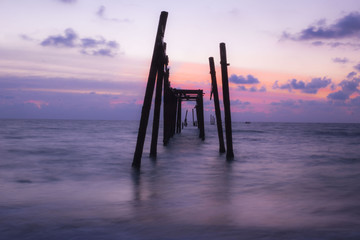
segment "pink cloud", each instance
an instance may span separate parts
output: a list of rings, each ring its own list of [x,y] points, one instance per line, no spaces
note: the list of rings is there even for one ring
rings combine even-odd
[[[28,103],[33,104],[39,109],[40,109],[44,106],[48,106],[49,104],[49,103],[44,101],[38,100],[28,100],[23,103]]]
[[[118,99],[114,99],[110,101],[110,105],[111,105],[114,106],[112,105],[124,104],[128,104],[129,102],[122,100]]]

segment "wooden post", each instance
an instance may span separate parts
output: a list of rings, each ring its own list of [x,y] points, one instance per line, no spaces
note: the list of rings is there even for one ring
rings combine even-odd
[[[216,117],[217,126],[219,142],[219,152],[224,154],[225,150],[222,124],[221,115],[219,101],[217,84],[216,77],[216,73],[215,69],[214,58],[212,57],[209,58],[210,71],[212,83],[212,92],[214,96],[214,102]]]
[[[163,39],[165,31],[168,13],[164,11],[162,11],[160,17],[156,37],[153,53],[147,84],[142,110],[136,146],[133,160],[132,165],[134,168],[139,169],[141,165],[141,160],[146,133],[149,116],[154,89],[157,71],[158,69],[158,63],[159,54],[161,54],[160,48],[162,47]]]
[[[172,112],[171,117],[172,115],[171,120],[171,137],[173,137],[176,131],[176,121],[177,105],[177,99],[173,92],[171,94],[171,100],[172,98],[171,104],[171,108]]]
[[[171,100],[169,94],[170,96],[169,76],[169,68],[167,67],[168,63],[168,58],[166,55],[165,64],[165,72],[166,70],[164,77],[164,99],[163,118],[164,123],[163,126],[163,145],[165,146],[167,145],[171,135]]]
[[[153,122],[152,136],[150,152],[150,157],[156,157],[157,153],[158,134],[159,128],[160,112],[161,104],[162,92],[162,88],[164,75],[165,53],[166,49],[166,45],[167,44],[163,43],[163,47],[158,51],[161,51],[161,56],[158,57],[158,69],[156,86],[155,101],[154,111]]]
[[[203,140],[205,140],[205,136],[204,121],[204,113],[203,96],[203,90],[199,90],[198,99],[199,97],[199,116],[198,123],[200,131],[199,137]]]
[[[182,101],[180,97],[178,97],[177,113],[177,124],[176,133],[181,133],[181,109]]]
[[[199,119],[200,121],[199,116],[199,99],[197,99],[196,102],[195,110],[196,116],[196,125],[199,129],[200,128],[199,123]]]
[[[192,110],[192,114],[193,126],[195,126],[194,113],[194,107]]]
[[[232,160],[234,157],[232,139],[232,135],[231,116],[230,101],[229,90],[228,77],[227,66],[228,66],[226,54],[226,48],[225,43],[220,43],[220,51],[221,63],[222,81],[224,109],[225,115],[225,122],[226,136],[227,152],[226,156],[228,160]]]

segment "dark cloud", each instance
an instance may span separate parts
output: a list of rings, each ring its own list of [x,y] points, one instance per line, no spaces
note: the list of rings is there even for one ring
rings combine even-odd
[[[50,36],[41,42],[41,45],[44,46],[63,47],[75,47],[76,45],[76,41],[78,37],[74,30],[70,28],[69,28],[65,30],[65,34],[63,35]]]
[[[353,12],[339,19],[331,25],[326,25],[324,19],[316,24],[304,29],[299,33],[295,35],[287,34],[289,33],[284,33],[283,37],[298,41],[320,39],[332,39],[355,38],[360,38],[360,12]]]
[[[82,38],[81,41],[80,47],[82,48],[81,52],[84,54],[88,55],[101,56],[108,56],[112,57],[116,55],[116,50],[119,48],[119,44],[115,41],[107,41],[103,38],[99,39],[89,38]]]
[[[116,55],[119,45],[116,41],[108,41],[102,37],[96,38],[79,38],[73,29],[69,28],[65,30],[63,35],[50,36],[41,42],[41,45],[45,47],[59,47],[78,48],[80,53],[87,55],[100,56],[108,56],[112,57]]]
[[[333,100],[339,100],[343,101],[348,99],[349,97],[349,95],[342,91],[336,91],[338,92],[330,93],[327,97],[328,99]]]
[[[337,63],[341,63],[344,64],[349,62],[350,61],[346,58],[341,58],[337,57],[333,59],[332,58],[333,62]]]
[[[103,5],[99,7],[96,13],[97,16],[103,20],[107,21],[120,22],[129,22],[129,19],[125,18],[124,19],[112,18],[107,17],[105,13],[106,9]]]
[[[348,79],[350,79],[357,75],[357,73],[353,71],[354,72],[350,72],[347,76]]]
[[[238,85],[237,90],[242,91],[257,92],[266,92],[267,90],[265,86],[263,86],[260,88],[255,87],[255,86],[248,88],[247,88],[244,86],[239,86]]]
[[[319,41],[315,41],[311,43],[314,46],[328,46],[332,48],[344,47],[348,47],[352,48],[356,50],[359,50],[360,48],[360,44],[356,43],[348,42],[331,42]],[[293,40],[295,40],[294,38]]]
[[[360,63],[356,65],[355,64],[354,69],[356,69],[359,73],[360,71]]]
[[[350,101],[351,105],[358,107],[360,107],[360,96],[359,95],[358,97],[351,99],[351,103]]]
[[[110,57],[114,56],[111,50],[112,49],[101,49],[97,50],[94,50],[92,53],[92,55],[97,56],[110,56]]]
[[[97,47],[98,45],[102,45],[106,42],[102,39],[98,40],[97,39],[89,38],[82,38],[81,41],[81,46],[84,48],[88,48]]]
[[[270,105],[278,107],[281,106],[279,107],[292,108],[298,108],[299,106],[298,101],[292,100],[282,100],[278,102],[272,102]]]
[[[303,92],[303,93],[312,94],[316,94],[320,88],[324,88],[328,86],[331,82],[331,79],[325,78],[326,77],[322,78],[314,78],[310,81],[312,82],[305,83],[304,81],[295,79],[290,80],[289,79],[287,83],[280,85],[279,86],[278,81],[274,82],[273,89],[280,89],[287,90],[290,92],[293,90],[299,90]]]
[[[339,100],[344,101],[350,99],[350,97],[354,92],[360,93],[360,90],[358,89],[360,82],[360,78],[357,78],[355,73],[353,72],[348,75],[348,79],[347,80],[343,80],[339,85],[341,88],[342,89],[336,92],[331,93],[326,97],[330,100]]]
[[[261,82],[258,79],[251,75],[247,75],[247,77],[245,77],[241,75],[238,76],[234,74],[232,74],[229,79],[230,82],[237,84],[257,84]]]
[[[111,48],[118,48],[119,46],[119,44],[115,41],[110,41],[106,42],[106,45]]]
[[[231,101],[230,105],[232,106],[236,106],[238,108],[244,109],[249,107],[251,104],[251,103],[247,101],[243,102],[245,101],[241,101],[237,99],[235,100],[231,100],[230,103]]]
[[[313,44],[311,45],[318,46],[322,46],[326,44],[327,43],[325,43],[322,41],[315,41],[311,43]]]

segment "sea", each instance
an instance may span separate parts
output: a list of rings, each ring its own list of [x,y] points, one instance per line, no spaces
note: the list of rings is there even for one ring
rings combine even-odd
[[[190,124],[172,138],[167,146],[162,145],[162,129],[160,125],[157,158],[149,158],[152,123],[149,123],[140,170],[136,171],[131,166],[134,154],[139,125],[138,121],[36,120],[0,120],[0,239],[40,240],[45,239],[167,239],[171,240],[190,239],[253,239],[274,240],[293,239],[297,240],[360,239],[360,124],[290,123],[253,123],[232,122],[233,136],[234,160],[228,161],[225,154],[220,154],[216,125],[205,124],[205,141],[200,140],[198,128]]]

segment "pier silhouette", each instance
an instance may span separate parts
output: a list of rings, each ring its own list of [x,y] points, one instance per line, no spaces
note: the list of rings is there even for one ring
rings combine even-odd
[[[166,53],[166,44],[164,40],[168,12],[162,11],[160,17],[155,42],[145,94],[142,109],[137,140],[132,166],[136,169],[140,169],[143,150],[153,95],[155,89],[155,97],[153,123],[150,153],[150,157],[156,158],[157,152],[158,136],[160,120],[161,100],[163,95],[163,143],[165,147],[168,144],[170,139],[176,133],[180,133],[183,126],[181,115],[183,101],[196,101],[195,107],[192,111],[193,115],[193,126],[197,125],[199,132],[199,138],[205,141],[204,110],[204,106],[203,99],[204,93],[202,89],[179,89],[171,87],[169,79],[169,58]],[[225,120],[227,155],[226,156],[228,160],[232,160],[234,156],[233,152],[230,103],[227,68],[227,64],[225,43],[220,43],[221,68],[222,74],[223,96]],[[219,152],[225,152],[225,148],[222,129],[222,125],[218,93],[216,79],[215,66],[213,57],[209,57],[209,61],[212,84],[212,88],[210,96],[214,95],[214,103],[215,107],[219,141]],[[194,120],[194,110],[195,108],[197,121]]]

